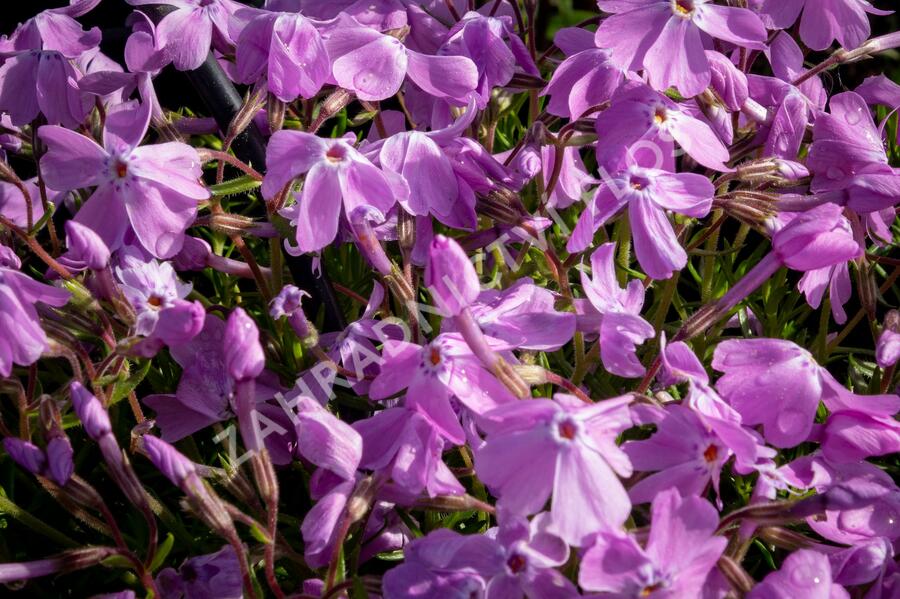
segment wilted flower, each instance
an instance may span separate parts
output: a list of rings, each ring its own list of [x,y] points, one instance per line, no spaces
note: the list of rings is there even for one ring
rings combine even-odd
[[[879,366],[883,368],[887,368],[897,363],[900,358],[900,313],[894,310],[888,313],[884,320],[884,328],[878,339],[876,346],[876,359]]]

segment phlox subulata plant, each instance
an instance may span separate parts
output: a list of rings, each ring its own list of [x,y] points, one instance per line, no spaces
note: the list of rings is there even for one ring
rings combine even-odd
[[[0,22],[0,583],[11,596],[206,598],[564,599],[569,597],[890,599],[900,596],[900,423],[900,302],[897,206],[900,202],[900,31],[886,0],[359,0],[73,0]]]

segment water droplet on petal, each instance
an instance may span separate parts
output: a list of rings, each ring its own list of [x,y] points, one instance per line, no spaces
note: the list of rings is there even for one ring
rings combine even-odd
[[[372,77],[370,73],[362,71],[353,76],[353,82],[354,86],[358,89],[367,89],[370,84]]]

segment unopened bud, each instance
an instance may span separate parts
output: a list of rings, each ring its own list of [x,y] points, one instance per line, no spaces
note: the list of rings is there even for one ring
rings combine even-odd
[[[405,305],[410,305],[414,300],[415,296],[415,292],[401,271],[396,266],[392,266],[392,270],[390,274],[384,277],[384,281],[392,294],[397,300]]]
[[[110,251],[106,244],[94,230],[73,220],[69,220],[64,224],[67,236],[66,242],[69,249],[67,256],[71,261],[82,264],[92,270],[102,270],[110,263]]]
[[[42,450],[38,447],[29,441],[14,437],[7,437],[3,439],[3,447],[12,460],[22,468],[35,475],[41,475],[44,471],[46,467],[46,459]]]
[[[268,123],[271,135],[282,129],[284,123],[286,106],[284,102],[271,93],[268,93],[267,104],[266,110]]]
[[[202,224],[208,226],[213,230],[228,235],[241,235],[250,234],[261,237],[265,237],[269,236],[269,228],[262,223],[258,223],[251,218],[235,214],[227,213],[218,213],[216,214],[211,214],[199,220],[197,224]]]
[[[193,463],[170,444],[156,437],[148,435],[142,438],[144,451],[156,467],[175,485],[186,495],[193,510],[215,530],[221,534],[233,531],[233,522],[225,506],[221,500],[200,477]]]
[[[502,383],[517,397],[521,399],[529,397],[531,394],[530,386],[520,377],[513,367],[500,356],[492,370],[497,379]]]
[[[815,542],[808,537],[797,532],[783,527],[773,526],[761,527],[756,533],[761,539],[778,547],[791,551],[812,546]]]
[[[204,240],[190,236],[185,236],[181,250],[171,259],[173,267],[179,271],[189,271],[202,270],[207,267],[212,251],[211,246]]]
[[[376,215],[377,211],[373,209],[364,207],[358,207],[352,211],[348,218],[355,242],[357,247],[372,267],[385,276],[391,273],[392,265],[390,260],[371,226],[370,219],[377,219]]]
[[[251,459],[251,463],[257,488],[267,505],[277,505],[279,493],[278,482],[270,456],[264,445],[255,451]]]
[[[325,121],[344,108],[349,104],[353,97],[352,93],[342,88],[339,88],[326,98],[321,105],[318,114],[310,127],[310,131],[315,132]]]
[[[848,59],[853,59],[867,55],[882,52],[886,50],[900,47],[900,32],[895,32],[886,35],[873,38],[855,50],[848,53]]]
[[[312,347],[318,344],[318,333],[315,328],[308,320],[302,308],[302,297],[310,297],[308,293],[292,285],[286,285],[271,302],[269,312],[271,317],[276,320],[283,317],[287,317],[289,323],[296,334],[306,347]]]
[[[81,505],[96,508],[100,506],[104,503],[102,498],[96,489],[79,476],[73,475],[63,490],[66,496]]]
[[[259,340],[259,331],[254,321],[242,308],[238,307],[229,316],[223,337],[224,357],[227,375],[238,381],[253,379],[261,373],[265,364],[264,352]]]
[[[116,549],[108,547],[87,547],[64,552],[50,558],[28,562],[0,564],[0,583],[6,583],[35,578],[63,572],[69,572],[86,568],[96,565],[105,559],[118,553]]]
[[[407,256],[411,253],[415,246],[416,238],[416,218],[401,209],[398,214],[397,229],[398,240],[402,252]]]
[[[476,204],[476,210],[480,213],[493,219],[502,224],[514,226],[518,224],[528,216],[517,204],[513,192],[504,188],[499,188],[490,192],[486,195],[479,195]]]
[[[265,85],[257,85],[245,99],[245,100],[230,122],[227,133],[227,139],[234,139],[246,130],[250,125],[256,115],[263,106],[265,101]]]
[[[494,513],[494,507],[468,494],[461,495],[441,495],[421,500],[416,503],[415,507],[419,509],[431,510],[445,512],[480,511],[490,513]]]
[[[776,204],[777,196],[759,192],[738,191],[715,198],[713,204],[715,208],[721,209],[728,215],[744,223],[757,228],[763,227],[765,223],[777,214]]]
[[[722,555],[717,562],[717,567],[733,588],[742,594],[748,593],[753,587],[755,583],[754,579],[743,569],[739,563],[727,556]]]
[[[769,157],[745,163],[736,168],[735,178],[743,183],[755,186],[769,184],[781,186],[796,185],[797,180],[808,177],[810,173],[804,166],[799,163],[778,158]]]
[[[874,265],[863,257],[857,261],[856,278],[856,286],[859,299],[862,308],[864,309],[870,320],[874,321],[876,314],[876,308],[878,293],[878,286],[875,278]]]
[[[112,429],[108,414],[99,399],[91,393],[78,381],[73,381],[70,385],[70,395],[73,407],[88,436],[95,441],[111,433]]]

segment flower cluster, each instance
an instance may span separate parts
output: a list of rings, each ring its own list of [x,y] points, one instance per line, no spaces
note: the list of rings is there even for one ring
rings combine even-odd
[[[867,0],[599,0],[586,21],[560,3],[525,0],[127,0],[133,13],[109,28],[84,25],[115,13],[99,0],[73,0],[30,17],[0,38],[0,513],[15,536],[0,549],[0,583],[28,584],[45,596],[192,598],[332,597],[550,599],[589,596],[666,598],[897,597],[900,592],[900,421],[900,308],[897,206],[900,202],[900,86],[883,74],[864,78],[853,64],[868,58],[897,74],[895,19]]]

